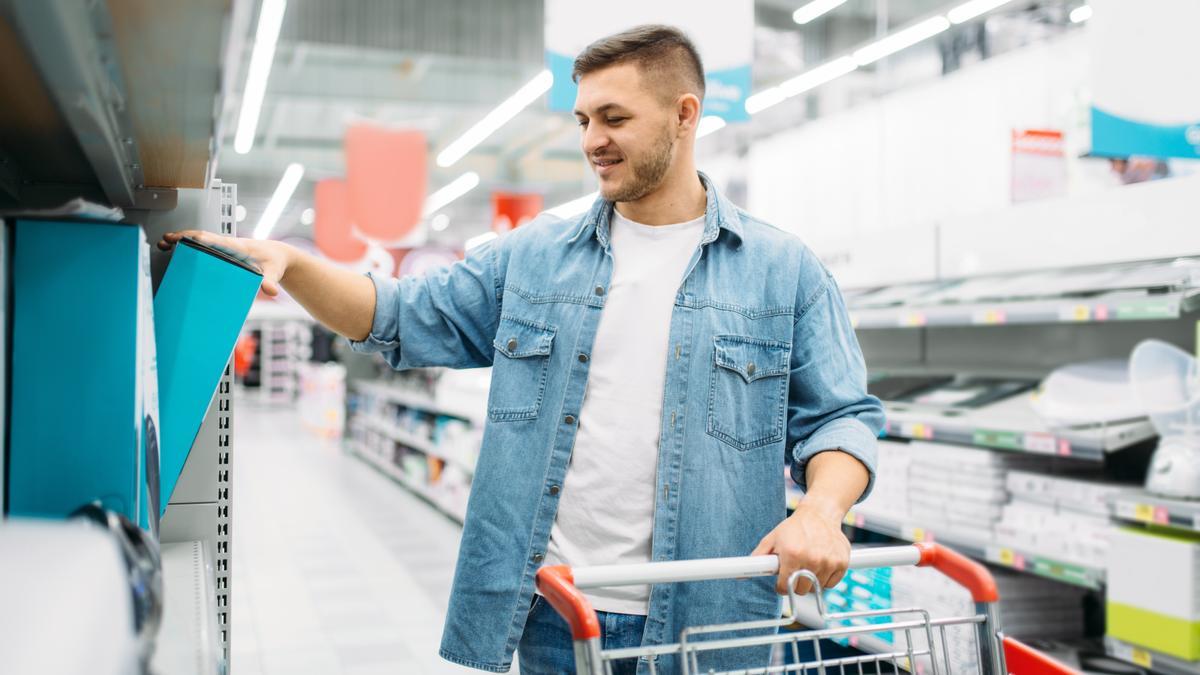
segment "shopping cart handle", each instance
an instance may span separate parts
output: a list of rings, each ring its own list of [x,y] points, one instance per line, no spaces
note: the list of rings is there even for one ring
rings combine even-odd
[[[568,622],[574,640],[598,639],[601,635],[598,619],[589,601],[576,587],[570,566],[564,565],[554,565],[541,568],[537,573],[536,584],[539,591],[557,612]]]
[[[920,551],[920,559],[917,565],[932,567],[970,591],[973,601],[977,603],[993,603],[999,600],[998,590],[994,578],[985,566],[951,549],[932,542],[922,542],[913,545]]]

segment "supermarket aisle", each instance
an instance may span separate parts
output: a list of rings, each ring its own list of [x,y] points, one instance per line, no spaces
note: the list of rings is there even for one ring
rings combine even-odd
[[[233,568],[231,675],[356,675],[471,672],[440,660],[437,651],[461,529],[387,479],[341,451],[336,443],[322,441],[301,429],[294,411],[266,411],[242,404],[235,422]]]

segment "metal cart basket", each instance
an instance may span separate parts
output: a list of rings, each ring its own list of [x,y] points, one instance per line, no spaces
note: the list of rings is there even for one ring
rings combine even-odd
[[[931,567],[968,590],[975,605],[973,615],[937,619],[920,608],[897,608],[834,614],[824,612],[819,582],[811,572],[802,570],[792,574],[790,588],[802,577],[812,583],[824,628],[783,631],[793,626],[793,618],[685,628],[677,643],[602,651],[598,618],[581,590],[613,586],[653,584],[777,575],[779,563],[775,555],[576,568],[561,565],[542,568],[537,575],[537,589],[571,627],[577,671],[580,675],[611,675],[614,662],[646,656],[651,674],[660,672],[656,665],[658,655],[675,654],[683,675],[713,672],[699,668],[699,656],[709,651],[781,644],[792,656],[792,663],[749,664],[742,670],[724,671],[722,675],[761,673],[832,674],[902,672],[960,675],[967,671],[950,657],[947,629],[969,630],[978,653],[973,671],[985,675],[1058,675],[1078,672],[1001,633],[996,583],[986,567],[948,548],[929,542],[912,545],[853,549],[849,569],[913,566]],[[862,637],[884,631],[896,636],[894,643],[861,655],[821,658],[821,640]],[[799,615],[800,600],[793,592],[789,598],[792,616]],[[812,645],[802,653],[800,646]]]

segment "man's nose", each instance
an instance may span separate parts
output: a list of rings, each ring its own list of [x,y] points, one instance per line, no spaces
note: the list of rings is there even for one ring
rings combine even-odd
[[[596,125],[589,125],[584,131],[582,141],[582,147],[584,154],[590,158],[595,153],[609,144],[610,140],[605,132]]]

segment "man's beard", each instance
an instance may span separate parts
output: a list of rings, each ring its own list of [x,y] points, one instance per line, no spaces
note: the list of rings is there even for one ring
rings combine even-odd
[[[603,198],[613,202],[631,202],[639,200],[657,189],[663,182],[672,162],[675,141],[668,128],[664,127],[662,134],[658,137],[645,158],[638,162],[630,164],[632,177],[622,185],[617,186],[610,192],[601,191]]]

